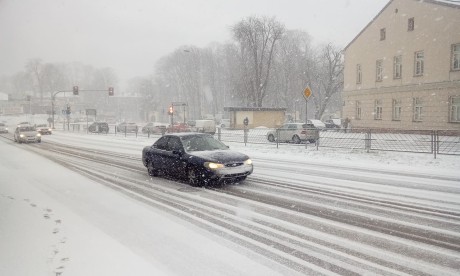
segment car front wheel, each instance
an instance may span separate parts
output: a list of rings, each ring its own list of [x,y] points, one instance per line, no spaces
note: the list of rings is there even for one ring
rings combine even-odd
[[[198,174],[196,169],[192,167],[189,167],[187,171],[188,181],[190,185],[190,186],[195,187],[201,186],[201,182],[200,179],[199,174]]]
[[[274,135],[270,134],[268,137],[268,141],[270,142],[274,142],[275,140],[275,139]]]
[[[153,162],[151,161],[149,161],[147,165],[147,169],[149,176],[158,176],[158,169],[155,168]]]

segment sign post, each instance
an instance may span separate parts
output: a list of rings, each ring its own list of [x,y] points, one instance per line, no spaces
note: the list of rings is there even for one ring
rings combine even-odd
[[[312,93],[312,92],[309,86],[307,85],[303,92],[303,96],[305,100],[306,105],[305,112],[306,112],[305,117],[305,124],[309,123],[308,122],[308,100]],[[305,144],[305,148],[307,148],[307,140],[306,138]]]

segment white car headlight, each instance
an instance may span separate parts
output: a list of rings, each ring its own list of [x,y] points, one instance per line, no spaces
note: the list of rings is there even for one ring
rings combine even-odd
[[[22,138],[24,138],[26,136],[23,134],[18,135]]]
[[[204,165],[206,168],[213,169],[213,170],[216,169],[224,168],[224,165],[219,163],[209,162],[205,162]]]
[[[41,134],[39,133],[36,134],[37,137],[41,137]]]
[[[248,160],[244,161],[244,164],[247,165],[252,165],[252,163],[253,163],[251,159],[246,159]]]

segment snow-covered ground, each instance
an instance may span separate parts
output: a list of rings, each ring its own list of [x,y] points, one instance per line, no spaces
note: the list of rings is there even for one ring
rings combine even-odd
[[[228,242],[217,241],[202,230],[185,223],[177,218],[152,208],[97,183],[52,161],[23,149],[28,145],[17,145],[0,137],[0,275],[167,275],[285,275],[295,273],[271,261]],[[459,177],[460,157],[440,155],[436,160],[429,154],[378,152],[367,153],[359,150],[305,149],[300,147],[282,146],[278,149],[274,146],[231,143],[230,148],[249,154],[255,161],[255,174],[257,174],[257,159],[286,160],[327,165],[361,167],[383,170]],[[43,141],[54,141],[74,145],[140,155],[142,147],[152,144],[153,139],[105,135],[88,135],[56,131],[52,136],[43,136]]]

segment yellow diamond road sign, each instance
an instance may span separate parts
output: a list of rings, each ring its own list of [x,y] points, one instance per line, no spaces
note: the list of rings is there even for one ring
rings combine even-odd
[[[305,98],[309,98],[310,97],[312,93],[311,89],[307,86],[304,91],[304,94]]]

